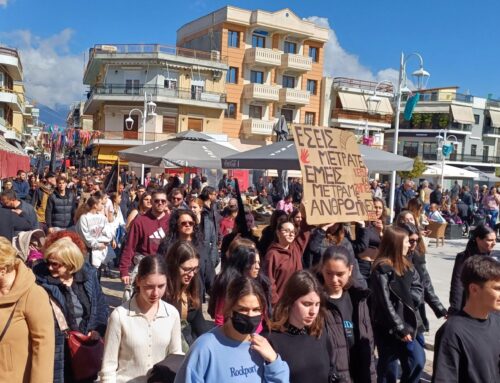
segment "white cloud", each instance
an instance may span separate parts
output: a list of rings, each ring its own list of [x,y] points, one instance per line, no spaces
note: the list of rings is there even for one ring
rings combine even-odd
[[[0,39],[10,45],[19,49],[24,72],[24,81],[26,93],[31,100],[39,102],[53,108],[59,105],[66,105],[83,98],[84,88],[82,83],[83,73],[83,54],[70,54],[69,45],[73,35],[73,30],[65,29],[60,32],[45,38],[34,35],[28,30],[18,30],[8,33],[0,33]]]
[[[385,80],[390,80],[394,85],[398,84],[399,70],[392,68],[385,68],[375,73],[367,67],[362,64],[358,56],[345,50],[341,45],[334,31],[330,26],[327,18],[315,16],[312,16],[305,19],[318,25],[329,29],[329,41],[325,44],[324,53],[324,75],[334,77],[344,77],[377,82]]]
[[[6,7],[8,3],[8,0],[0,0],[0,6]]]

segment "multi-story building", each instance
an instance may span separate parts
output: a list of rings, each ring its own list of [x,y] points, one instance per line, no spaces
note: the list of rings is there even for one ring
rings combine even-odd
[[[228,58],[228,67],[225,90],[227,94],[227,108],[223,124],[223,133],[233,138],[232,142],[243,140],[247,142],[262,143],[272,137],[274,124],[282,114],[289,123],[301,123],[318,125],[321,107],[321,82],[323,74],[324,43],[329,39],[329,30],[302,19],[288,9],[271,12],[260,10],[247,10],[231,6],[227,6],[184,25],[177,32],[177,45],[186,48],[203,50],[209,52],[215,51]]]
[[[320,125],[349,130],[353,131],[359,139],[360,143],[383,148],[385,130],[390,129],[393,116],[393,110],[391,104],[393,96],[393,86],[385,83],[379,83],[355,79],[324,77],[321,98],[323,102],[320,117]]]
[[[85,102],[80,101],[73,103],[70,107],[70,109],[66,119],[66,127],[68,128],[79,129],[85,131],[89,131],[89,132],[93,130],[93,115],[86,115],[82,113],[85,107]]]
[[[446,130],[449,141],[455,148],[446,161],[447,164],[464,167],[471,166],[490,172],[500,167],[500,147],[498,141],[500,137],[500,102],[477,97],[467,94],[458,93],[458,87],[428,89],[420,92],[420,100],[415,107],[411,120],[404,120],[405,96],[403,100],[400,121],[398,148],[399,154],[409,157],[420,156],[426,163],[434,163],[441,160],[438,148],[439,135],[443,136],[444,130]],[[386,131],[386,145],[392,149],[393,144],[394,129]]]
[[[117,151],[142,143],[141,115],[136,111],[132,113],[134,123],[130,127],[125,123],[130,111],[135,108],[142,111],[145,97],[156,104],[156,115],[149,117],[146,124],[146,142],[158,141],[169,137],[174,133],[189,129],[217,134],[222,133],[222,124],[224,112],[227,107],[224,90],[227,67],[226,60],[217,52],[203,52],[187,49],[156,44],[115,44],[111,45],[98,45],[90,49],[88,62],[85,69],[83,82],[90,87],[83,109],[79,110],[78,115],[92,115],[93,129],[100,132],[99,138],[92,142],[98,146],[99,155],[109,161],[110,156],[116,156]]]

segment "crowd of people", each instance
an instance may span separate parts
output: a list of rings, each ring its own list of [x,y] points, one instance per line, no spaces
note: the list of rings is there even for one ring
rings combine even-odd
[[[311,226],[301,201],[303,190],[300,178],[291,180],[286,194],[278,181],[266,182],[263,177],[242,194],[238,181],[225,174],[217,185],[210,185],[205,176],[195,175],[186,185],[175,175],[146,175],[143,185],[133,171],[124,170],[113,180],[109,169],[71,169],[66,173],[47,173],[42,177],[19,170],[17,178],[5,184],[0,196],[0,362],[1,380],[16,382],[211,382],[419,382],[425,366],[424,335],[429,329],[425,303],[436,316],[448,319],[437,333],[433,373],[434,382],[500,382],[500,344],[496,341],[500,324],[500,262],[494,251],[500,193],[455,185],[448,195],[424,182],[417,192],[412,181],[404,181],[396,193],[396,217],[390,225],[384,195],[376,181],[372,185],[375,219],[365,222],[339,223]],[[456,256],[451,283],[449,309],[436,294],[426,266],[426,241],[428,221],[457,218],[461,215],[459,204],[466,205],[469,222],[479,210],[486,213],[486,220],[470,226],[470,238],[465,249]],[[112,275],[116,268],[123,283],[123,303],[112,311],[106,303],[100,278]],[[260,233],[248,200],[273,209],[268,224]],[[449,205],[449,216],[442,208]]]

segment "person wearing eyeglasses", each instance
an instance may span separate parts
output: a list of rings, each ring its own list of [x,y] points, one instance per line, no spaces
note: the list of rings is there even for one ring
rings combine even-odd
[[[179,240],[172,245],[165,258],[167,266],[167,288],[163,299],[175,307],[178,311],[180,316],[183,345],[183,351],[187,352],[189,348],[199,336],[210,330],[211,327],[204,318],[202,308],[201,285],[199,276],[200,264],[200,257],[195,247],[188,241]]]
[[[303,218],[301,222],[301,228],[298,234],[292,222],[286,221],[281,222],[277,225],[275,233],[275,239],[268,249],[265,256],[264,271],[270,280],[272,295],[271,301],[273,306],[276,304],[283,293],[286,282],[294,272],[302,270],[302,256],[308,244],[311,232],[311,227],[307,224],[304,206],[301,205],[300,209]]]
[[[122,281],[127,285],[131,284],[130,269],[134,258],[135,270],[142,257],[156,254],[160,245],[162,239],[165,238],[168,231],[168,224],[170,216],[167,212],[167,197],[165,191],[157,190],[151,194],[152,202],[152,208],[143,215],[137,216],[130,226],[128,233],[128,238],[122,252],[120,263],[120,273]]]
[[[85,260],[82,251],[69,235],[60,238],[43,250],[45,261],[37,264],[34,268],[37,283],[44,288],[63,313],[68,326],[71,331],[78,331],[96,340],[104,336],[106,330],[108,318],[108,307],[98,279],[96,270]],[[65,356],[67,351],[64,332],[60,329],[56,320],[55,331],[55,347],[54,382],[75,382],[72,373],[70,360]]]
[[[169,201],[171,205],[170,208],[171,210],[180,209],[188,209],[188,205],[186,204],[184,200],[184,196],[180,188],[173,188],[169,194]]]

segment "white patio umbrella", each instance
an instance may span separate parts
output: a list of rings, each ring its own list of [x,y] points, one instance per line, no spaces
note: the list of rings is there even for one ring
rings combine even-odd
[[[479,174],[465,169],[464,169],[444,164],[444,178],[472,179],[478,178]],[[422,175],[427,176],[441,177],[442,166],[439,163],[434,165],[429,165]]]

